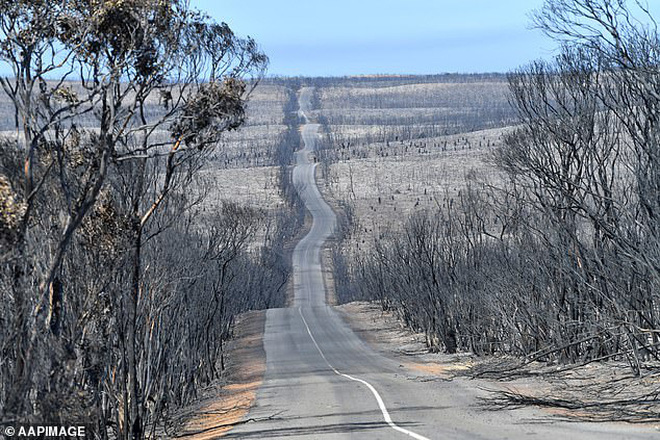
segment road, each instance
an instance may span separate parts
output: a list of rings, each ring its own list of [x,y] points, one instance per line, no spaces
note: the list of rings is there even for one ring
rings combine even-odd
[[[350,329],[326,301],[320,254],[326,240],[333,232],[336,222],[334,213],[321,196],[315,182],[315,164],[312,157],[318,138],[318,124],[305,123],[302,127],[303,149],[297,152],[293,180],[313,219],[310,231],[297,245],[293,254],[294,284],[294,299],[292,307],[268,310],[264,338],[267,361],[266,373],[255,404],[246,418],[256,420],[241,425],[228,434],[227,438],[348,439],[520,439],[524,438],[549,439],[647,439],[652,431],[623,425],[577,423],[539,423],[542,413],[529,409],[510,411],[486,411],[477,404],[479,395],[483,394],[474,382],[463,380],[445,381],[405,369],[400,363],[373,350]],[[306,122],[310,107],[312,89],[304,88],[299,96],[301,114]]]

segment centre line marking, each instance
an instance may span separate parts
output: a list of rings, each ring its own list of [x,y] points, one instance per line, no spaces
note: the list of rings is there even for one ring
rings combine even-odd
[[[417,440],[430,440],[428,438],[401,427],[400,427],[393,422],[383,400],[377,390],[370,384],[364,380],[342,373],[330,364],[314,337],[309,327],[300,307],[297,308],[304,324],[309,335],[317,350],[328,366],[336,374],[352,381],[355,381],[367,386],[374,396],[382,413],[385,422],[393,429]]]

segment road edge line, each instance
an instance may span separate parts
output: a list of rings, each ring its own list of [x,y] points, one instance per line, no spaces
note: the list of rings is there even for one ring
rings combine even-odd
[[[364,380],[342,373],[333,366],[330,363],[321,349],[313,335],[309,326],[302,312],[301,307],[298,307],[298,311],[309,335],[317,350],[330,369],[332,369],[334,373],[347,379],[361,383],[366,386],[373,394],[376,400],[386,423],[393,429],[417,440],[430,440],[430,439],[414,432],[401,427],[395,424],[392,420],[383,400],[377,390],[371,384]]]

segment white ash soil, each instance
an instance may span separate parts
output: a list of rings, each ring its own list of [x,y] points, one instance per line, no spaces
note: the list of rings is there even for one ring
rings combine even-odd
[[[404,367],[410,370],[433,375],[443,380],[457,382],[460,386],[474,391],[475,405],[491,410],[506,409],[514,410],[527,409],[533,405],[504,403],[497,393],[504,391],[543,399],[551,397],[569,401],[596,402],[604,400],[618,400],[640,398],[652,390],[660,388],[660,374],[654,373],[635,378],[625,366],[619,363],[596,363],[553,374],[553,370],[564,370],[565,366],[534,363],[527,368],[532,374],[509,379],[469,379],[472,368],[487,366],[491,363],[512,362],[517,360],[509,357],[479,358],[470,353],[447,354],[443,353],[430,353],[426,347],[424,335],[407,329],[393,313],[382,310],[379,304],[370,302],[352,302],[335,307],[342,317],[355,332],[375,349],[387,356],[397,358]],[[548,422],[555,420],[608,422],[611,414],[607,412],[594,413],[590,411],[544,406],[526,415],[538,420]],[[660,421],[650,411],[646,422],[643,417],[628,417],[633,423],[624,423],[632,429],[647,430],[651,433],[660,431]],[[611,422],[612,426],[621,426],[624,422]],[[540,377],[534,373],[544,373]]]
[[[505,129],[496,129],[446,137],[449,144],[458,143],[457,149],[432,148],[419,152],[422,147],[410,147],[408,152],[402,151],[384,156],[372,153],[378,150],[378,145],[370,146],[370,157],[343,159],[329,165],[329,172],[323,173],[323,167],[319,168],[319,185],[324,197],[337,207],[337,202],[346,202],[353,206],[355,215],[353,222],[354,232],[342,246],[345,249],[369,248],[375,240],[400,230],[406,220],[413,212],[423,210],[437,210],[457,195],[465,186],[470,174],[476,178],[475,184],[491,183],[500,180],[501,176],[492,163],[490,157],[492,149],[501,143],[501,136]],[[491,147],[466,147],[480,142]],[[387,151],[400,150],[399,146],[392,144]],[[441,145],[445,142],[435,139],[437,145]],[[433,139],[424,140],[433,143]]]

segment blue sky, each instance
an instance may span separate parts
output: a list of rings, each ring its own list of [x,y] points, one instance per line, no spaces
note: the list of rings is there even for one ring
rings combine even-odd
[[[529,13],[543,4],[542,0],[340,0],[324,2],[304,1],[233,0],[191,0],[192,6],[204,11],[219,21],[226,21],[237,34],[253,36],[271,59],[269,73],[275,75],[298,75],[313,76],[392,73],[410,73],[419,74],[453,72],[507,72],[535,58],[551,56],[556,45],[537,30],[530,29]]]

